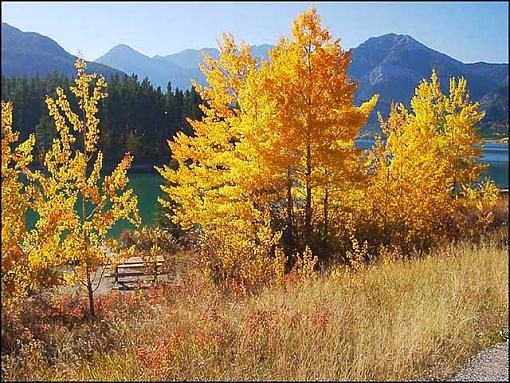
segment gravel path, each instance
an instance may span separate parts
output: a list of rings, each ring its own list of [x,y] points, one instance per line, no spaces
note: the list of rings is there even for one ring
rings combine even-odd
[[[509,339],[495,347],[484,350],[474,357],[469,360],[463,367],[450,381],[481,381],[485,382],[490,381],[509,381],[509,363],[508,359],[509,355]]]

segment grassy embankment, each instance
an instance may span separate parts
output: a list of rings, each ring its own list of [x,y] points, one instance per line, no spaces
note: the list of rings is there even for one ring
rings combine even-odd
[[[255,295],[237,295],[216,289],[191,270],[181,285],[165,286],[136,293],[111,293],[98,299],[100,316],[94,324],[82,319],[82,309],[58,301],[49,305],[55,310],[33,302],[29,314],[17,324],[17,333],[23,345],[14,346],[13,339],[4,334],[3,379],[8,380],[209,380],[313,380],[405,380],[423,377],[445,377],[476,351],[505,338],[501,331],[508,323],[508,229],[505,225],[479,243],[462,242],[441,247],[408,261],[394,261],[376,264],[361,273],[333,278],[325,272],[313,279],[290,282],[282,286],[267,287]]]
[[[101,299],[102,318],[93,325],[80,320],[40,322],[34,340],[27,342],[17,357],[10,356],[2,363],[6,379],[120,380],[155,379],[319,379],[328,380],[407,379],[451,371],[469,355],[502,336],[497,332],[508,323],[508,257],[507,248],[488,242],[477,247],[466,243],[443,248],[424,258],[375,266],[363,274],[335,279],[324,276],[302,283],[266,289],[256,296],[242,297],[227,296],[196,279],[192,286],[168,287],[138,295],[114,293]]]

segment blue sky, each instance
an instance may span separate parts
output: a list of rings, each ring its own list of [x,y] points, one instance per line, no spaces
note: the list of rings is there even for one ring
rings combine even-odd
[[[253,45],[273,43],[282,35],[289,35],[292,21],[297,15],[310,6],[312,2],[219,2],[215,3],[195,2],[152,2],[110,2],[49,2],[19,3],[2,1],[2,20],[24,31],[38,32],[55,40],[70,53],[75,54],[80,50],[86,59],[94,60],[117,44],[124,43],[149,56],[175,53],[187,48],[197,49],[216,46],[216,41],[224,30],[233,33],[236,39],[245,41]],[[333,35],[342,37],[342,46],[347,49],[357,46],[368,38],[388,33],[408,34],[428,46],[464,62],[508,62],[508,2],[443,2],[439,3],[411,2],[406,3],[394,2],[315,2],[324,25],[328,26]]]

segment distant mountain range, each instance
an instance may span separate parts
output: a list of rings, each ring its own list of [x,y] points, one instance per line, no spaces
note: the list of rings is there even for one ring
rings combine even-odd
[[[123,71],[130,74],[135,73],[141,78],[148,77],[152,84],[166,90],[169,80],[173,88],[188,89],[192,87],[192,79],[196,81],[201,85],[205,85],[205,77],[199,68],[199,64],[203,62],[202,50],[217,60],[219,56],[219,50],[215,48],[205,48],[201,50],[187,49],[178,53],[165,56],[158,55],[151,57],[145,55],[124,44],[121,44],[116,46],[95,61]],[[268,59],[268,51],[273,45],[264,44],[259,46],[252,46],[252,53],[255,57]]]
[[[448,80],[451,76],[464,76],[467,80],[471,98],[481,102],[481,109],[487,112],[485,123],[505,127],[508,136],[508,64],[492,64],[483,62],[466,64],[427,47],[409,36],[390,33],[382,36],[370,38],[357,47],[352,49],[352,62],[348,70],[352,78],[359,81],[359,87],[354,101],[359,104],[376,93],[381,95],[376,109],[386,114],[392,101],[398,101],[408,104],[418,83],[423,79],[429,79],[432,69],[435,68],[442,83],[443,90],[447,92]],[[203,60],[201,50],[188,49],[178,53],[165,56],[147,56],[123,44],[115,47],[89,65],[90,69],[107,75],[119,71],[129,74],[135,73],[140,78],[147,77],[153,85],[160,86],[164,92],[170,80],[173,90],[177,87],[184,89],[191,88],[191,78],[203,85],[206,81],[198,66]],[[70,55],[53,40],[35,33],[23,32],[2,22],[2,74],[8,76],[17,75],[32,76],[38,71],[42,76],[57,69],[67,75],[74,75],[74,56]],[[252,47],[252,54],[259,58],[268,58],[268,51],[273,45],[264,44]],[[220,54],[217,48],[204,48],[206,52],[215,58]],[[371,122],[375,122],[375,113],[371,117]]]
[[[69,77],[73,77],[76,73],[76,69],[74,65],[76,57],[67,52],[57,43],[53,40],[45,36],[32,32],[24,32],[14,27],[2,22],[1,31],[1,71],[3,76],[13,76],[34,77],[37,72],[41,78],[51,73],[57,72]],[[108,77],[113,73],[123,74],[122,72],[99,63],[92,62],[88,62],[88,72],[93,72],[100,73]]]

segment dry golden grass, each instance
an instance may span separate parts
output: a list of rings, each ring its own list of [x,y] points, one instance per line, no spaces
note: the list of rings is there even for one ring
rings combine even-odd
[[[465,242],[438,249],[428,256],[411,260],[373,266],[361,274],[333,278],[325,274],[310,280],[265,288],[256,295],[238,296],[215,289],[195,273],[180,286],[169,286],[137,293],[112,293],[99,299],[100,318],[93,324],[83,320],[55,317],[44,327],[40,318],[28,334],[21,329],[18,335],[24,346],[12,347],[18,351],[3,352],[2,379],[7,380],[268,380],[402,380],[431,376],[446,376],[476,351],[501,338],[498,332],[508,324],[508,272],[507,233],[505,228],[476,246]]]

